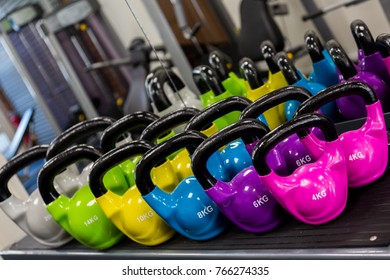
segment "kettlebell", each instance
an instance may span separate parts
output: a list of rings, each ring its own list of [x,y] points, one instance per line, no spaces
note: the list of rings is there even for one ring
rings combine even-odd
[[[195,108],[186,107],[169,113],[155,120],[145,127],[141,134],[140,139],[145,140],[155,145],[155,144],[160,143],[168,139],[174,135],[181,132],[185,130],[185,125],[190,119],[201,111]]]
[[[118,146],[131,142],[140,137],[138,134],[142,133],[143,129],[160,117],[151,112],[147,112],[139,111],[125,116],[116,121],[105,129],[101,135],[100,140],[100,146],[104,154],[108,152]],[[122,162],[118,165],[121,169],[125,176],[129,187],[135,184],[134,178],[134,174],[135,166],[140,157],[139,156]],[[122,141],[118,141],[125,136],[126,134],[127,136]]]
[[[277,61],[280,68],[286,79],[290,85],[303,87],[309,91],[313,95],[317,94],[317,93],[326,88],[324,85],[317,83],[309,81],[293,64],[287,57],[287,55],[283,52],[277,54]],[[335,102],[324,105],[321,109],[322,113],[331,118],[336,123],[340,118],[337,106]],[[297,101],[294,100],[286,102],[285,107],[285,115],[287,108],[291,112],[295,112],[299,105]],[[287,120],[291,120],[291,114],[288,116],[286,115]]]
[[[305,223],[316,225],[322,224],[330,221],[334,219],[344,210],[347,201],[348,183],[346,161],[340,139],[338,137],[337,132],[332,122],[325,116],[314,113],[312,114],[304,114],[284,123],[261,138],[253,150],[252,159],[255,169],[259,175],[259,177],[275,198],[284,208],[297,219]],[[322,154],[316,161],[298,167],[291,175],[285,176],[279,176],[268,165],[266,159],[268,152],[280,142],[292,135],[299,132],[301,138],[306,138],[306,132],[311,127],[316,127],[322,130],[326,143]]]
[[[98,204],[88,184],[77,190],[71,197],[58,193],[55,189],[53,183],[55,176],[68,166],[80,160],[88,160],[94,162],[102,155],[100,151],[93,147],[81,143],[70,148],[48,160],[38,174],[38,188],[44,202],[48,211],[56,222],[61,226],[80,243],[93,249],[107,249],[118,243],[124,235],[106,216]]]
[[[20,229],[24,231],[29,236],[39,243],[52,248],[59,247],[67,243],[73,239],[67,232],[54,221],[46,209],[45,205],[41,197],[38,189],[35,189],[26,199],[22,199],[11,193],[8,187],[9,180],[20,170],[33,163],[41,159],[45,159],[48,145],[38,145],[32,147],[10,159],[7,163],[0,168],[0,207],[9,218],[18,225]]]
[[[255,101],[269,93],[268,87],[263,83],[254,63],[251,59],[247,58],[242,58],[240,61],[240,69],[249,87],[248,92],[248,97],[251,101]],[[265,115],[260,115],[259,118],[262,122],[268,125],[268,126],[275,127],[281,124],[285,119],[284,112],[280,111],[280,107],[276,107],[266,112]]]
[[[378,35],[375,41],[376,46],[381,55],[383,61],[386,67],[388,73],[390,73],[390,34],[386,33],[382,33]]]
[[[186,131],[193,130],[201,132],[207,136],[210,136],[214,134],[206,134],[204,128],[217,119],[234,111],[241,112],[251,104],[250,100],[244,97],[235,96],[227,98],[216,103],[205,109],[190,119],[185,128]],[[211,160],[206,164],[211,165],[220,166],[223,170],[218,174],[227,180],[229,180],[235,176],[239,171],[246,167],[252,162],[246,150],[244,143],[239,139],[236,140],[229,143],[218,152],[220,154],[217,156],[218,160]],[[225,128],[231,124],[226,123]],[[207,129],[205,130],[208,132],[211,130]]]
[[[154,72],[155,76],[159,83],[162,87],[163,92],[172,103],[178,105],[177,109],[174,105],[175,109],[170,110],[172,111],[184,107],[191,107],[199,109],[203,109],[199,96],[194,93],[188,88],[180,77],[170,68],[164,68],[160,67]]]
[[[209,63],[211,67],[216,73],[219,79],[222,83],[223,87],[233,94],[235,96],[246,96],[246,89],[245,84],[243,79],[238,77],[232,70],[233,64],[231,60],[227,55],[223,53],[219,50],[214,50],[209,53]]]
[[[254,63],[251,59],[247,58],[240,59],[240,70],[247,83],[247,96],[250,100],[254,101],[275,90],[287,86],[288,84],[283,74],[280,70],[275,59],[276,52],[273,44],[270,40],[266,40],[261,43],[260,48],[261,52],[268,67],[268,80],[264,83],[263,83]],[[283,104],[267,112],[265,118],[268,124],[271,129],[275,128],[286,120],[284,113],[284,104]]]
[[[270,152],[267,158],[267,162],[276,161],[281,164],[272,166],[272,169],[280,175],[287,175],[292,173],[295,169],[301,165],[311,162],[316,158],[309,152],[301,142],[297,135],[293,134],[276,145]],[[288,102],[292,100],[296,101],[300,104],[312,97],[309,91],[302,87],[296,86],[288,86],[281,89],[276,90],[255,101],[242,111],[240,119],[257,119],[259,115],[264,114],[266,111],[276,107],[280,104],[284,103],[289,104]],[[287,115],[291,120],[295,111],[290,111],[286,108]],[[255,141],[252,145],[252,149],[256,143]]]
[[[106,216],[111,220],[114,225],[133,241],[143,245],[154,246],[162,243],[174,236],[175,232],[146,202],[142,197],[137,187],[133,185],[122,195],[118,195],[105,188],[103,181],[103,176],[107,171],[130,158],[143,155],[144,153],[152,148],[151,144],[145,141],[139,140],[135,140],[131,142],[111,150],[95,161],[89,176],[90,188],[97,202]],[[173,189],[163,189],[163,191],[169,192]]]
[[[269,132],[269,128],[257,120],[241,120],[236,123],[232,124],[218,132],[202,142],[194,152],[192,158],[192,167],[194,175],[205,191],[205,192],[216,204],[224,215],[237,226],[242,229],[251,232],[259,233],[268,231],[280,225],[287,215],[284,210],[275,199],[260,179],[253,166],[251,165],[242,169],[229,181],[224,181],[216,179],[208,170],[207,163],[211,155],[218,151],[219,148],[238,139],[242,139],[246,145],[250,145],[253,141],[252,137],[260,138]],[[245,149],[244,153],[250,158],[250,154]]]
[[[389,89],[382,79],[370,72],[358,71],[357,66],[354,65],[340,44],[335,40],[333,39],[328,41],[326,47],[335,63],[340,74],[339,77],[339,82],[343,83],[347,81],[354,81],[363,82],[369,85],[374,91],[380,101],[384,111],[389,110]],[[354,96],[346,96],[336,100],[337,106],[342,115],[347,119],[351,119],[362,118],[366,116],[365,102],[361,98]]]
[[[165,94],[160,83],[159,83],[157,78],[155,77],[154,68],[154,71],[152,71],[146,76],[144,85],[146,90],[147,96],[150,102],[152,110],[155,114],[157,114],[166,110],[172,106],[171,102]],[[151,84],[153,80],[153,85],[151,88],[150,84]],[[159,114],[163,114],[165,113],[161,113]]]
[[[375,41],[367,25],[360,19],[356,19],[350,24],[350,28],[354,39],[357,46],[363,54],[359,56],[358,66],[361,71],[373,73],[384,81],[389,88],[390,84],[390,75],[379,51],[376,46]]]
[[[180,149],[186,148],[186,154],[192,154],[195,149],[206,137],[206,136],[196,131],[187,131],[176,135],[146,152],[137,164],[135,176],[137,186],[142,196],[152,209],[170,225],[177,232],[190,239],[197,240],[207,240],[215,237],[224,231],[227,227],[229,223],[225,216],[221,213],[213,201],[206,195],[201,186],[192,173],[191,164],[187,166],[189,175],[181,179],[171,167],[170,174],[177,179],[173,182],[174,190],[168,193],[160,189],[152,180],[150,174],[152,168],[164,164],[170,166],[170,161],[167,156]]]
[[[215,120],[220,119],[228,114],[236,111],[240,113],[248,106],[252,103],[250,100],[244,97],[237,96],[233,96],[217,102],[209,107],[204,109],[193,116],[188,122],[185,127],[185,131],[189,130],[193,130],[200,131],[208,136],[213,135],[206,133],[204,129],[214,122]],[[222,128],[217,129],[221,129],[235,122],[225,122]]]
[[[198,109],[187,107],[170,113],[153,122],[145,128],[141,135],[140,139],[147,141],[155,145],[166,141],[178,133],[173,132],[173,129],[184,125],[194,116],[200,112]],[[191,160],[186,149],[177,149],[176,151],[168,156],[170,160],[169,165],[169,169],[172,168],[175,174],[181,178],[185,178],[193,174],[190,168],[189,168]],[[171,172],[168,171],[166,165],[163,164],[153,169],[152,175],[154,183],[161,188],[165,186],[168,188],[168,185],[175,179],[171,177]]]
[[[192,72],[194,81],[199,90],[201,94],[200,98],[202,102],[203,108],[207,108],[213,104],[226,98],[234,96],[232,93],[224,88],[221,81],[218,79],[217,75],[214,70],[210,67],[206,65],[201,65],[194,68]],[[238,120],[239,116],[239,112],[233,112],[223,117],[224,120],[219,119],[215,121],[215,125],[220,129],[223,127],[225,122],[232,123]]]
[[[335,64],[330,56],[328,52],[323,46],[320,40],[317,35],[313,30],[310,30],[305,33],[304,37],[305,47],[311,59],[312,63],[313,70],[309,76],[309,81],[321,84],[328,87],[339,83],[337,69]]]
[[[268,78],[265,84],[268,88],[269,92],[279,89],[283,87],[288,86],[288,82],[285,78],[277,62],[276,51],[273,43],[269,40],[264,40],[260,46],[260,50],[263,56],[269,70],[268,74]]]
[[[388,140],[386,126],[381,104],[374,92],[367,84],[360,82],[345,82],[345,83],[331,87],[301,104],[296,115],[300,115],[313,112],[326,103],[345,96],[358,95],[364,100],[367,113],[366,121],[359,129],[351,130],[343,133],[338,137],[343,149],[348,173],[348,183],[349,187],[354,188],[364,186],[376,180],[382,176],[387,166],[388,158]],[[309,151],[316,152],[325,148],[323,143],[317,141],[313,144],[308,137],[304,144]]]
[[[114,119],[106,117],[97,117],[86,120],[75,125],[66,130],[56,137],[49,145],[46,157],[48,160],[52,158],[56,155],[77,144],[85,142],[88,137],[96,135],[96,136],[115,122]],[[127,190],[121,168],[119,166],[112,169],[106,174],[105,181],[105,186],[111,190],[119,194],[123,194]],[[92,164],[91,162],[90,164],[85,166],[79,174],[79,172],[69,175],[69,181],[75,186],[75,190],[87,184],[87,180]],[[53,182],[57,182],[58,178],[55,178]],[[101,145],[98,142],[96,146]],[[70,164],[66,169],[69,169]]]

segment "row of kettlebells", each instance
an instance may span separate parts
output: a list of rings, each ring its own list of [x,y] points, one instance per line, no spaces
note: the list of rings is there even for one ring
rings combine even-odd
[[[328,222],[337,217],[346,206],[348,188],[365,186],[383,175],[388,159],[388,140],[381,104],[372,88],[362,82],[345,82],[328,88],[313,96],[302,87],[290,86],[272,92],[253,102],[244,97],[228,97],[203,110],[183,108],[160,117],[148,112],[138,112],[116,120],[101,117],[79,123],[61,134],[48,145],[34,147],[12,159],[0,169],[0,206],[24,231],[43,244],[56,247],[75,239],[86,246],[96,249],[106,249],[116,244],[125,236],[140,244],[155,245],[163,243],[177,233],[194,240],[206,240],[217,236],[232,223],[246,231],[260,233],[274,229],[290,217],[314,225]],[[361,128],[338,135],[332,122],[326,117],[314,112],[327,103],[346,96],[360,96],[365,102],[367,116],[365,124]],[[38,175],[38,189],[23,201],[12,195],[7,185],[9,179],[19,170],[39,158],[48,159]],[[292,100],[302,102],[293,118],[272,130],[258,119],[266,110]],[[239,117],[222,129],[215,126],[215,120],[238,110]],[[77,143],[88,136],[102,131],[98,147]],[[91,162],[79,172],[71,170],[72,165],[85,160]],[[142,133],[138,141],[123,136],[134,131]],[[174,128],[186,124],[182,133],[174,133]]]
[[[189,95],[183,82],[171,71],[159,70],[150,74],[145,84],[154,100],[152,108],[169,109],[158,114],[138,112],[118,120],[99,118],[83,122],[65,131],[48,145],[37,146],[14,158],[0,170],[0,207],[27,233],[44,245],[56,247],[68,242],[73,238],[90,248],[103,249],[113,246],[125,235],[136,242],[147,245],[157,245],[169,239],[177,232],[191,239],[204,240],[214,237],[224,230],[230,222],[247,231],[264,232],[276,227],[291,215],[306,223],[321,224],[334,218],[344,209],[347,196],[346,187],[359,187],[374,181],[382,175],[387,163],[387,137],[378,88],[371,80],[347,79],[333,87],[324,88],[316,95],[300,83],[275,83],[278,79],[286,81],[288,76],[278,69],[293,69],[295,74],[301,75],[286,58],[275,59],[271,43],[263,42],[261,49],[270,69],[268,81],[262,86],[256,69],[250,60],[244,58],[240,66],[245,79],[241,79],[229,70],[229,62],[216,51],[210,55],[210,66],[201,66],[194,69],[194,78],[201,92],[200,104],[194,106],[196,97]],[[326,112],[325,107],[340,100],[356,98],[363,102],[366,123],[361,129],[338,136],[329,120],[317,115],[306,115],[313,112]],[[38,177],[39,190],[34,191],[27,200],[21,200],[11,194],[6,185],[10,177],[33,161],[42,158],[48,160]],[[102,131],[98,148],[76,144],[88,136]],[[321,50],[325,59],[328,52],[322,48],[314,33],[308,32],[305,40],[315,50]],[[175,99],[177,91],[181,93],[181,101],[189,107],[171,109],[171,104],[181,104]],[[85,159],[92,161],[80,171],[73,164]],[[274,116],[284,112],[285,108],[293,108],[287,116],[290,121]],[[383,52],[386,37],[383,33],[376,42]],[[123,135],[130,132],[142,133],[139,141]],[[317,72],[325,67],[321,66],[311,74],[310,79],[325,78]],[[367,28],[358,20],[350,26],[357,26],[367,34]],[[311,134],[297,136],[296,132],[311,127]],[[167,91],[160,86],[166,84],[172,89]],[[362,61],[372,56],[360,54]],[[361,166],[367,166],[365,172],[361,172]],[[342,53],[340,46],[334,53]]]
[[[349,25],[357,46],[358,60],[356,64],[352,62],[340,44],[335,40],[327,41],[325,49],[314,31],[305,32],[304,39],[306,49],[310,56],[313,70],[307,77],[295,67],[293,63],[284,52],[276,53],[274,46],[270,41],[264,41],[259,48],[268,68],[268,78],[265,84],[260,76],[254,62],[248,58],[242,58],[239,64],[241,79],[232,70],[232,63],[226,55],[218,51],[212,51],[209,56],[209,65],[201,65],[193,69],[193,78],[200,92],[200,101],[171,70],[169,79],[165,69],[159,68],[152,72],[148,77],[145,84],[148,91],[154,112],[160,116],[184,106],[194,107],[200,109],[206,108],[216,102],[230,96],[243,96],[253,101],[275,90],[289,85],[300,86],[306,89],[313,95],[330,86],[348,81],[360,81],[368,84],[375,92],[381,102],[385,112],[389,111],[390,107],[390,73],[390,34],[380,34],[375,40],[366,24],[361,20],[355,20]],[[356,97],[344,97],[321,107],[322,112],[336,122],[365,117],[366,113],[363,99]],[[290,101],[264,113],[264,119],[271,129],[292,118],[300,102],[295,101]],[[216,124],[223,127],[222,120],[218,120]]]

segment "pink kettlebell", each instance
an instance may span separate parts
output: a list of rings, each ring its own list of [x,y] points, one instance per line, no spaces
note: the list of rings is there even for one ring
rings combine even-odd
[[[328,102],[333,101],[338,98],[352,95],[361,97],[364,101],[367,112],[367,116],[364,123],[360,128],[342,133],[339,138],[342,145],[347,163],[348,179],[348,185],[352,188],[361,187],[373,182],[382,176],[387,166],[388,158],[388,140],[387,131],[381,104],[372,88],[366,84],[361,82],[348,82],[330,87],[309,99],[301,104],[297,111],[297,115],[300,115],[313,112]],[[325,144],[314,137],[306,137],[302,142],[307,149],[312,152],[317,154],[325,148]]]
[[[304,223],[316,225],[325,223],[334,219],[344,210],[347,201],[348,183],[346,161],[340,139],[338,137],[337,132],[332,122],[325,116],[314,113],[296,117],[289,121],[284,123],[261,138],[255,147],[252,156],[252,160],[255,168],[261,179],[277,201],[290,213],[296,218]],[[323,133],[325,138],[326,144],[323,152],[317,160],[298,167],[291,175],[285,176],[279,176],[269,167],[266,161],[266,157],[268,153],[274,146],[293,134],[298,133],[301,139],[307,137],[307,133],[311,134],[309,128],[318,127]]]

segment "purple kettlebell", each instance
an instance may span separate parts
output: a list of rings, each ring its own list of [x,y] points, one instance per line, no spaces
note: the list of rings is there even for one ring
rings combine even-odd
[[[235,140],[241,138],[246,145],[253,143],[254,139],[261,138],[269,131],[268,127],[259,121],[254,119],[250,120],[241,120],[225,128],[206,139],[198,146],[193,155],[192,160],[192,167],[194,175],[202,186],[208,196],[213,200],[224,215],[236,225],[246,231],[259,233],[269,231],[280,225],[286,219],[286,214],[282,207],[278,204],[257,174],[253,166],[246,167],[239,172],[231,181],[227,182],[217,179],[211,175],[206,165],[208,160],[218,149]]]
[[[390,84],[390,76],[386,66],[380,53],[375,43],[375,41],[369,29],[365,23],[362,20],[358,19],[352,22],[350,26],[352,34],[358,47],[362,52],[363,55],[359,55],[358,66],[361,71],[369,72],[374,74],[381,78],[387,85],[389,88]]]
[[[390,75],[390,34],[388,33],[381,33],[381,34],[377,36],[376,41],[375,43],[380,53],[384,63],[385,63],[387,71]]]
[[[359,81],[368,84],[374,91],[381,103],[384,111],[389,110],[389,88],[381,78],[370,72],[360,71],[352,62],[342,47],[336,40],[333,39],[328,41],[326,47],[336,65],[340,75],[339,74],[340,83],[344,83],[347,81]],[[347,119],[352,119],[361,118],[366,116],[366,112],[364,100],[362,98],[355,96],[346,96],[336,100],[337,105],[342,115]]]

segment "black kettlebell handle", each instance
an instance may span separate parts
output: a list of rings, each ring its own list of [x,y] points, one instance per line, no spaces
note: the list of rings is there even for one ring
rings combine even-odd
[[[351,81],[335,85],[325,89],[320,92],[304,102],[299,106],[295,114],[295,116],[301,115],[314,112],[324,105],[330,102],[342,97],[356,95],[362,97],[366,105],[371,105],[378,101],[378,99],[374,91],[366,83],[354,81]]]
[[[254,61],[249,58],[245,57],[240,60],[239,65],[241,74],[243,77],[248,83],[251,89],[256,89],[260,87],[264,84],[256,67]]]
[[[52,158],[56,155],[62,152],[69,147],[76,144],[78,140],[79,141],[86,137],[103,131],[115,122],[115,120],[111,118],[105,117],[96,117],[79,123],[69,128],[56,137],[49,145],[46,157],[48,160]]]
[[[0,168],[0,201],[3,201],[7,199],[12,195],[8,188],[8,182],[17,172],[38,160],[46,158],[46,153],[49,145],[38,145],[32,147],[10,159],[7,163]]]
[[[106,173],[111,169],[126,160],[130,158],[135,156],[142,155],[152,148],[152,145],[148,142],[141,140],[136,140],[111,150],[96,160],[89,175],[89,181],[90,187],[92,192],[96,198],[100,197],[106,193],[107,191],[103,183],[103,178]]]
[[[331,120],[324,116],[316,113],[311,114],[307,114],[294,118],[291,120],[284,123],[264,136],[256,145],[253,151],[252,156],[253,164],[258,174],[262,176],[268,175],[271,171],[271,170],[266,162],[266,157],[269,151],[277,144],[291,135],[304,131],[308,131],[311,127],[316,127],[320,128],[324,135],[326,141],[330,142],[339,138],[335,127]]]
[[[216,73],[219,79],[219,80],[223,81],[229,77],[229,71],[228,67],[229,63],[231,66],[232,62],[230,61],[229,61],[225,54],[224,54],[217,50],[214,50],[210,52],[208,59],[209,63],[212,68]]]
[[[168,82],[169,87],[175,92],[180,90],[184,88],[185,86],[184,82],[182,80],[172,69],[160,67],[156,72],[155,70],[155,77],[157,78],[161,85],[163,85]]]
[[[280,69],[275,59],[276,59],[276,53],[277,53],[273,43],[269,40],[264,40],[260,45],[260,50],[264,59],[265,60],[270,72],[273,74],[274,74],[280,71]]]
[[[166,95],[163,88],[163,83],[162,85],[156,76],[155,74],[149,81],[148,84],[147,90],[149,93],[150,97],[156,108],[159,112],[160,112],[172,106],[171,102]]]
[[[356,68],[355,67],[355,66],[345,51],[342,47],[336,40],[332,39],[327,42],[326,47],[332,59],[340,73],[346,81],[347,80],[354,76],[358,73]]]
[[[185,123],[189,121],[191,118],[200,113],[200,110],[190,107],[185,107],[167,114],[152,122],[145,128],[141,134],[140,139],[148,141],[154,143],[160,136]]]
[[[44,202],[47,206],[49,204],[59,197],[60,195],[56,190],[53,183],[55,178],[58,174],[62,172],[69,166],[79,161],[84,160],[96,161],[102,154],[99,150],[91,146],[83,144],[79,144],[72,147],[56,155],[52,158],[46,162],[38,174],[38,179],[37,179],[39,191]]]
[[[211,175],[207,168],[207,160],[220,148],[237,139],[242,138],[245,144],[253,143],[253,141],[249,142],[245,141],[243,136],[245,135],[245,138],[260,139],[269,132],[269,128],[261,122],[253,119],[249,119],[245,120],[241,120],[231,125],[230,125],[219,131],[201,143],[192,155],[192,169],[195,176],[205,190],[212,188],[217,183],[217,179]]]
[[[269,93],[257,100],[253,102],[246,108],[242,112],[239,119],[247,119],[249,118],[256,119],[262,114],[268,110],[285,102],[289,101],[294,100],[298,101],[302,103],[312,97],[309,91],[302,87],[296,86],[286,86],[288,87],[281,88]]]
[[[375,42],[377,48],[383,58],[387,58],[390,57],[390,34],[388,33],[382,33],[378,35]]]
[[[125,116],[115,122],[110,126],[105,129],[102,134],[100,140],[100,145],[103,153],[106,153],[112,149],[114,149],[117,142],[122,135],[140,128],[145,128],[149,125],[154,121],[158,119],[159,117],[153,113],[144,111],[140,111]]]
[[[377,52],[377,47],[376,49],[375,41],[369,29],[365,23],[361,20],[360,19],[356,19],[351,23],[350,28],[353,36],[358,48],[363,50],[363,51],[366,56],[371,55]]]
[[[201,65],[195,67],[192,72],[193,77],[194,81],[198,88],[201,94],[204,94],[210,91],[210,90],[217,96],[222,94],[226,91],[222,84],[221,80],[219,80],[217,75],[213,69],[209,66],[205,65]]]
[[[315,63],[323,60],[324,58],[323,52],[324,48],[317,35],[313,30],[310,30],[305,33],[304,38],[305,45],[306,49],[308,52],[313,63]]]
[[[144,154],[138,162],[135,171],[135,179],[136,185],[143,196],[148,194],[153,191],[156,187],[152,181],[150,175],[151,169],[160,163],[170,155],[175,152],[183,148],[186,148],[190,155],[192,154],[199,145],[201,143],[206,139],[205,135],[199,132],[195,131],[187,131],[178,134],[174,136],[166,141],[155,146]]]
[[[285,78],[289,85],[293,85],[301,79],[296,68],[287,56],[285,52],[281,52],[276,55],[276,60],[280,70]]]
[[[190,119],[187,124],[185,130],[192,130],[201,131],[210,126],[211,123],[220,118],[232,112],[237,111],[242,112],[245,108],[251,104],[250,100],[244,97],[238,96],[232,96],[215,103],[203,110],[198,114],[197,114]]]

